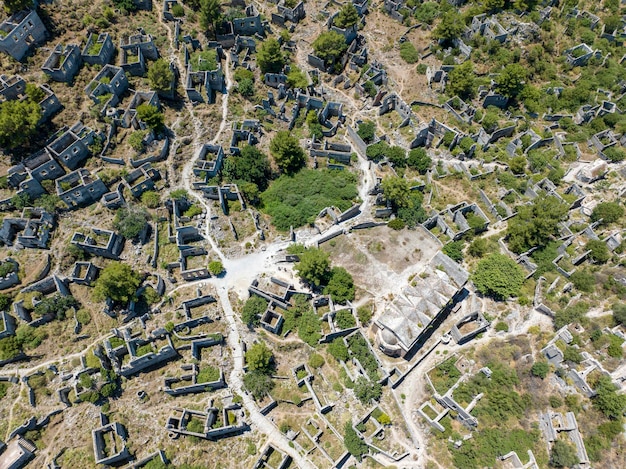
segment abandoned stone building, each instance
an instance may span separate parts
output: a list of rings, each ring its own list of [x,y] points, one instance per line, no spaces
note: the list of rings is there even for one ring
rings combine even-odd
[[[567,437],[575,447],[578,461],[577,466],[582,469],[591,467],[589,459],[582,436],[579,430],[576,418],[573,412],[567,412],[564,417],[561,413],[549,410],[545,413],[540,415],[539,422],[539,427],[548,443],[550,445],[559,438],[561,434]]]
[[[221,145],[203,144],[199,150],[199,155],[194,166],[193,171],[196,176],[202,177],[206,180],[216,176],[221,169],[224,157],[224,152]]]
[[[5,469],[19,469],[23,467],[34,458],[37,448],[32,442],[20,436],[16,436],[5,445],[1,440],[0,443],[0,468]]]
[[[428,333],[432,333],[449,314],[454,306],[465,298],[467,291],[464,287],[469,278],[469,273],[443,253],[438,252],[432,260],[423,275],[416,279],[416,286],[406,286],[402,294],[386,305],[384,311],[374,322],[372,329],[376,336],[376,342],[381,351],[390,356],[398,356],[403,357],[419,348]]]
[[[102,33],[98,34],[94,33],[90,33],[86,44],[82,51],[82,57],[85,62],[92,65],[105,65],[109,63],[112,58],[115,51],[115,47],[109,33]]]
[[[73,78],[79,70],[82,63],[82,56],[79,46],[74,44],[69,44],[65,46],[58,44],[52,51],[42,66],[42,70],[55,81],[64,82],[71,82]]]
[[[56,225],[55,216],[41,209],[24,208],[21,218],[11,218],[7,217],[3,219],[0,229],[0,242],[8,246],[19,246],[27,248],[42,249],[47,249],[50,237],[50,233]]]
[[[112,465],[119,464],[128,460],[132,457],[127,445],[128,436],[124,426],[118,422],[109,423],[107,417],[101,414],[101,426],[96,429],[92,430],[92,436],[95,464]]]
[[[93,144],[97,134],[91,129],[83,125],[79,120],[70,128],[65,127],[59,130],[52,138],[52,142],[46,146],[46,150],[58,161],[71,170],[75,170],[89,157],[90,153],[89,145]]]
[[[297,23],[304,18],[306,14],[303,1],[301,1],[292,8],[288,7],[283,0],[278,2],[277,3],[277,13],[272,12],[271,21],[273,23],[284,27],[287,21],[293,23]]]
[[[75,232],[72,237],[71,244],[93,255],[99,256],[111,259],[117,259],[123,248],[124,242],[124,238],[120,235],[112,231],[102,229],[94,228],[85,234],[80,232]]]
[[[155,182],[161,180],[161,174],[157,169],[152,167],[150,163],[145,163],[145,164],[134,170],[125,177],[125,179],[129,186],[132,194],[135,198],[138,198],[146,191],[155,189]]]
[[[124,71],[121,67],[117,67],[107,63],[87,86],[84,91],[96,104],[104,104],[104,108],[109,107],[116,106],[120,100],[122,95],[128,88],[128,80]],[[101,102],[103,98],[108,98],[105,103]]]
[[[180,408],[175,408],[173,413],[167,420],[165,427],[170,434],[170,438],[176,438],[180,435],[187,435],[212,440],[217,440],[228,437],[237,435],[249,430],[249,424],[244,420],[245,413],[241,405],[232,403],[224,402],[221,408],[216,406],[212,398],[206,412]]]
[[[145,123],[140,120],[137,114],[137,108],[142,105],[149,105],[160,109],[160,102],[157,93],[153,91],[143,92],[134,91],[135,92],[120,121],[121,125],[126,128],[130,128],[131,127],[137,130],[145,130],[147,127]]]
[[[71,210],[90,205],[99,201],[100,199],[108,190],[97,174],[92,175],[87,169],[78,169],[56,180],[56,186],[57,194],[69,208]]]
[[[30,48],[36,44],[43,41],[46,37],[47,31],[43,23],[35,10],[23,10],[12,15],[0,24],[0,51],[5,52],[16,60],[21,60]]]
[[[225,90],[225,81],[221,67],[219,64],[218,69],[213,71],[204,71],[196,72],[192,71],[191,66],[188,66],[186,86],[186,92],[189,99],[195,102],[205,102],[203,91],[206,95],[206,101],[210,104],[215,103],[215,92],[223,93]]]
[[[15,332],[16,324],[15,318],[5,311],[0,311],[0,339],[12,336]]]

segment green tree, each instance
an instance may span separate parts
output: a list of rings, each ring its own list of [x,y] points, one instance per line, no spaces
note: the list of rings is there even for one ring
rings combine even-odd
[[[315,353],[313,353],[309,358],[308,362],[309,366],[315,369],[319,368],[323,366],[325,362],[324,358],[319,354]]]
[[[369,448],[367,444],[361,439],[353,428],[351,422],[347,421],[344,427],[344,444],[349,453],[360,461],[363,455],[367,454],[369,452]]]
[[[509,98],[516,98],[524,88],[524,84],[527,77],[526,69],[517,63],[513,63],[505,66],[501,73],[498,76],[496,80],[497,89],[500,93]]]
[[[361,122],[358,127],[357,134],[362,138],[365,143],[371,143],[375,136],[375,132],[376,128],[375,123],[369,120]]]
[[[289,73],[287,75],[287,84],[292,88],[305,89],[308,84],[308,79],[306,74],[298,67],[294,64],[291,64]]]
[[[319,140],[323,138],[323,128],[319,121],[319,119],[316,110],[310,110],[306,116],[306,121],[311,137],[315,137]]]
[[[306,160],[305,152],[299,144],[298,140],[287,131],[279,131],[270,143],[270,151],[277,165],[281,171],[287,174],[291,174],[295,173],[300,169],[305,166]]]
[[[149,217],[148,213],[142,208],[138,206],[129,206],[118,209],[115,216],[114,223],[114,228],[123,236],[128,239],[134,239],[143,231],[147,224]]]
[[[495,12],[500,10],[504,8],[504,7],[507,2],[507,0],[484,0],[483,4],[485,11],[490,12]]]
[[[138,105],[136,109],[138,119],[143,122],[151,129],[155,131],[159,131],[163,129],[164,125],[164,116],[162,112],[155,106],[146,103]]]
[[[0,360],[5,360],[13,358],[20,354],[21,350],[20,345],[17,340],[16,336],[11,336],[0,339]]]
[[[216,33],[217,29],[217,25],[221,19],[222,15],[220,0],[200,0],[200,14],[199,18],[201,27],[205,30],[211,29],[214,34]]]
[[[439,5],[434,2],[426,2],[420,4],[416,7],[414,17],[420,22],[428,24],[432,24],[439,13]]]
[[[564,326],[571,323],[579,321],[583,318],[585,313],[589,310],[589,305],[584,302],[579,302],[571,306],[565,308],[559,311],[555,315],[555,328],[559,329]]]
[[[461,36],[465,28],[464,22],[460,14],[455,9],[450,9],[442,15],[441,20],[434,30],[432,34],[435,39],[438,39],[448,43]]]
[[[521,206],[518,211],[518,215],[509,221],[508,231],[507,229],[509,246],[512,251],[518,253],[524,252],[533,247],[542,247],[547,245],[558,233],[558,224],[566,218],[568,209],[567,205],[563,203],[554,196],[539,196],[533,200],[531,205]]]
[[[330,279],[324,290],[324,294],[329,294],[333,302],[342,304],[348,301],[353,301],[355,297],[355,288],[352,276],[344,267],[333,267],[330,272]]]
[[[148,69],[147,75],[151,89],[157,91],[165,92],[170,90],[174,75],[170,67],[170,64],[165,59],[161,58],[151,64]]]
[[[245,97],[249,97],[254,95],[254,88],[253,81],[249,79],[245,78],[238,81],[237,90],[241,95]]]
[[[611,310],[612,308],[613,317],[616,323],[624,325],[625,323],[626,325],[626,304],[620,303],[615,303],[616,304],[613,304]]]
[[[354,392],[357,398],[364,404],[369,404],[373,400],[379,400],[382,395],[382,388],[380,384],[374,381],[371,381],[361,375],[356,381],[354,388]]]
[[[609,376],[602,375],[598,380],[595,390],[597,394],[592,401],[594,406],[606,416],[612,419],[620,419],[626,410],[626,395],[617,394],[617,389]]]
[[[263,298],[255,295],[251,295],[244,305],[242,312],[242,319],[245,324],[249,326],[258,326],[260,322],[260,318],[267,308],[268,302]]]
[[[542,361],[535,362],[532,366],[530,371],[532,375],[540,378],[543,379],[546,377],[550,370],[550,368],[548,362],[544,360],[540,360]]]
[[[265,342],[256,342],[245,352],[245,361],[251,371],[257,370],[263,373],[268,373],[271,371],[272,367],[273,354]]]
[[[269,161],[266,155],[256,147],[251,145],[244,145],[240,150],[240,155],[227,158],[224,163],[223,168],[223,176],[228,180],[232,182],[241,180],[256,184],[259,190],[266,190],[271,173]]]
[[[417,50],[413,44],[409,41],[404,41],[406,42],[401,43],[399,48],[400,56],[403,60],[409,64],[416,64],[419,60],[419,54]]]
[[[593,274],[585,270],[578,269],[570,276],[570,280],[574,285],[575,288],[583,292],[592,293],[595,289],[595,278]]]
[[[624,214],[624,209],[619,203],[615,202],[601,202],[595,206],[592,212],[591,217],[591,222],[601,222],[602,225],[608,225],[617,222]]]
[[[497,300],[503,300],[513,296],[517,296],[525,279],[524,272],[520,266],[508,256],[497,253],[493,253],[479,262],[476,269],[472,275],[472,279],[478,291],[486,296],[490,296]]]
[[[453,241],[443,246],[442,252],[452,259],[457,262],[461,262],[463,259],[463,249],[464,245],[462,241]]]
[[[610,253],[607,246],[604,242],[600,240],[592,239],[587,242],[585,249],[591,251],[589,255],[592,260],[598,263],[606,263],[610,257]]]
[[[407,166],[417,171],[421,174],[425,174],[431,168],[432,164],[432,159],[428,155],[424,148],[416,148],[409,151],[407,162]]]
[[[160,204],[160,196],[158,192],[154,191],[147,191],[142,194],[141,198],[141,202],[147,207],[152,209],[157,208]]]
[[[277,73],[281,72],[286,63],[285,58],[281,50],[280,43],[274,38],[269,38],[259,46],[256,57],[257,63],[262,73]]]
[[[338,59],[346,52],[348,46],[346,43],[345,37],[341,34],[331,30],[321,33],[314,41],[312,45],[316,56],[323,60],[327,66],[334,66],[336,71],[339,67]]]
[[[4,8],[8,14],[12,14],[25,9],[29,8],[33,6],[33,0],[3,0]]]
[[[328,346],[328,351],[336,360],[341,361],[347,361],[349,357],[348,349],[341,338],[335,338]]]
[[[517,156],[512,158],[509,162],[509,167],[513,173],[519,175],[525,173],[526,167],[527,162],[525,157],[521,156]]]
[[[138,7],[137,6],[133,0],[113,0],[114,5],[118,8],[123,11],[129,12],[133,12],[137,11]]]
[[[302,313],[298,321],[297,329],[299,338],[309,345],[313,347],[317,345],[321,337],[321,327],[320,320],[316,313],[310,308]]]
[[[269,375],[258,370],[254,370],[245,374],[243,380],[245,388],[257,399],[261,399],[267,395],[271,391],[274,386],[274,382]]]
[[[553,446],[550,455],[550,466],[559,468],[564,467],[564,468],[571,467],[579,463],[576,451],[574,447],[560,439],[558,439]]]
[[[224,267],[221,261],[216,260],[212,260],[214,261],[209,262],[208,267],[210,273],[214,276],[218,276],[224,272]]]
[[[12,204],[15,209],[19,210],[23,210],[24,208],[32,206],[33,202],[30,196],[25,191],[20,194],[16,194],[10,199]]]
[[[12,149],[17,147],[28,141],[34,134],[38,123],[42,116],[42,110],[38,103],[28,100],[8,100],[0,103],[0,147]]]
[[[93,296],[98,302],[110,297],[113,301],[126,303],[133,298],[141,282],[140,275],[133,271],[129,265],[118,261],[109,264],[103,269],[95,283],[95,287],[93,291]]]
[[[330,266],[329,254],[319,248],[309,248],[306,251],[299,255],[299,261],[294,267],[301,279],[316,286],[320,286],[328,277]]]
[[[359,17],[358,13],[355,6],[351,3],[346,3],[340,10],[336,17],[334,18],[333,25],[341,29],[347,29],[357,24]]]
[[[384,195],[391,203],[394,208],[397,209],[401,207],[410,207],[412,203],[411,201],[409,184],[404,178],[397,176],[386,176],[381,183]]]
[[[446,92],[450,95],[458,95],[461,99],[473,98],[476,92],[475,81],[476,78],[472,63],[471,61],[467,61],[462,64],[455,67],[448,75],[448,82],[446,86]]]

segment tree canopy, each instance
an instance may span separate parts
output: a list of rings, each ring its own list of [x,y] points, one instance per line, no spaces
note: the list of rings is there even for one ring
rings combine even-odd
[[[295,269],[298,273],[298,276],[304,280],[316,286],[320,286],[327,278],[330,270],[330,262],[328,253],[318,248],[309,248],[306,251],[299,255],[299,262],[295,265]]]
[[[396,209],[400,207],[408,207],[412,205],[410,194],[410,190],[408,182],[404,178],[397,176],[387,176],[382,180],[381,184],[385,197],[391,202],[392,206]]]
[[[357,24],[359,17],[356,7],[351,3],[346,3],[340,10],[335,18],[334,17],[333,25],[341,29],[346,29],[351,27]]]
[[[369,120],[367,120],[360,123],[358,127],[357,134],[362,138],[365,143],[371,143],[375,136],[375,132],[376,128],[375,123]]]
[[[324,290],[324,293],[330,295],[334,303],[345,303],[348,301],[353,301],[355,297],[355,288],[353,279],[350,273],[344,267],[333,267],[330,272],[330,278],[327,285]]]
[[[138,119],[142,121],[151,129],[156,131],[160,131],[164,126],[164,115],[156,106],[146,103],[138,105],[136,109]]]
[[[223,168],[223,177],[232,182],[243,181],[254,183],[260,191],[266,190],[271,174],[269,160],[265,154],[255,146],[249,145],[245,145],[240,150],[240,155],[227,158],[224,163]]]
[[[425,174],[431,168],[432,164],[432,159],[428,155],[424,148],[416,148],[409,151],[408,157],[406,162],[408,167],[413,168],[421,174]]]
[[[257,370],[261,372],[265,373],[271,370],[272,366],[273,354],[265,342],[255,342],[247,351],[245,355],[246,364],[251,371]]]
[[[619,203],[615,202],[599,202],[594,208],[591,215],[591,222],[601,222],[602,225],[608,225],[617,221],[624,215],[624,209]]]
[[[35,131],[38,123],[42,115],[42,111],[39,104],[28,99],[24,100],[8,100],[0,103],[0,147],[13,149],[28,141]]]
[[[268,302],[263,298],[255,295],[251,295],[244,305],[242,312],[242,320],[246,325],[251,326],[257,326],[260,322],[260,317],[265,311],[267,307]]]
[[[458,37],[462,34],[465,28],[464,22],[460,14],[455,9],[450,9],[442,15],[441,20],[432,33],[434,38],[449,42]]]
[[[568,209],[567,206],[554,196],[544,196],[543,195],[534,199],[531,205],[527,205],[521,206],[518,210],[518,215],[509,221],[508,230],[508,241],[510,249],[516,253],[522,253],[536,246],[541,247],[546,246],[558,233],[558,224],[566,218]]]
[[[579,460],[577,456],[576,450],[572,445],[567,443],[561,439],[555,441],[550,454],[550,466],[560,468],[568,468],[578,464]]]
[[[151,64],[148,69],[147,75],[151,88],[156,91],[169,91],[174,75],[170,68],[170,64],[165,59],[161,58]]]
[[[472,276],[473,282],[479,292],[498,300],[503,300],[518,294],[525,279],[524,272],[520,266],[508,256],[498,253],[493,253],[479,262]]]
[[[132,299],[138,288],[141,282],[140,275],[133,271],[129,265],[124,263],[115,261],[106,266],[101,272],[95,283],[93,293],[94,297],[98,302],[110,297],[113,301],[120,302],[127,302]]]
[[[369,452],[369,448],[367,444],[360,438],[352,426],[352,424],[349,420],[345,425],[344,430],[344,444],[349,453],[355,457],[360,461],[363,455],[367,454]]]
[[[338,60],[346,51],[348,47],[346,43],[345,37],[341,34],[331,30],[322,33],[316,38],[312,45],[316,56],[323,60],[327,66],[337,65]]]
[[[128,239],[134,239],[143,231],[146,226],[149,215],[144,209],[138,206],[129,206],[118,209],[116,213],[114,221],[114,228],[123,236]]]
[[[215,33],[218,24],[222,16],[221,5],[219,0],[200,0],[200,13],[199,18],[201,27],[206,30],[211,29]]]
[[[281,46],[277,39],[270,37],[259,46],[256,57],[257,63],[262,73],[277,73],[281,72],[286,63],[285,56],[281,50]]]
[[[523,90],[525,81],[527,77],[527,70],[519,64],[513,63],[505,66],[501,73],[498,76],[496,80],[497,90],[503,95],[509,98],[516,98]]]
[[[286,174],[294,174],[304,166],[306,162],[306,156],[304,151],[296,138],[287,131],[279,131],[270,143],[270,151],[277,165],[281,171]]]
[[[474,96],[476,92],[475,81],[476,77],[474,71],[473,65],[471,61],[467,61],[462,64],[455,67],[448,75],[448,82],[446,86],[446,92],[452,95],[457,95],[463,99],[475,97]]]
[[[289,230],[290,226],[298,227],[313,222],[323,208],[333,206],[341,210],[348,210],[357,196],[355,175],[348,171],[333,170],[325,169],[320,170],[308,169],[303,169],[292,176],[283,175],[275,181],[271,185],[261,196],[265,212],[272,216],[272,224],[282,231]]]

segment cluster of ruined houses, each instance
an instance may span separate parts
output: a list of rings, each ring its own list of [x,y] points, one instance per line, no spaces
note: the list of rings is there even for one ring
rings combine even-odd
[[[50,419],[75,403],[89,398],[93,391],[110,382],[111,377],[103,375],[102,369],[114,371],[116,375],[131,379],[141,373],[160,368],[174,360],[183,360],[180,377],[165,377],[161,391],[171,396],[201,393],[227,388],[223,367],[227,364],[223,352],[224,336],[218,331],[222,329],[222,312],[215,298],[198,290],[196,297],[181,302],[179,318],[171,329],[157,328],[151,330],[148,326],[150,314],[140,316],[138,326],[112,329],[113,337],[105,340],[93,351],[100,363],[100,367],[89,367],[85,359],[81,357],[81,366],[71,371],[60,371],[53,367],[48,368],[52,374],[47,385],[56,387],[58,401],[63,406],[40,420],[34,417],[10,433],[10,443],[6,446],[0,442],[0,461],[13,461],[22,463],[34,457],[35,447],[22,437],[29,431],[42,429],[49,423]],[[222,393],[220,398],[211,398],[205,411],[174,407],[163,428],[171,438],[188,435],[215,441],[240,434],[249,430],[242,407],[231,394]],[[159,450],[138,461],[128,448],[128,433],[121,422],[110,422],[103,413],[96,428],[92,430],[93,448],[96,464],[120,465],[133,460],[127,468],[139,468],[155,458],[166,462],[164,454]],[[23,378],[32,408],[37,406],[37,393],[29,382],[30,378],[43,372],[39,371]],[[211,362],[220,370],[216,378],[209,381],[201,376],[201,369]],[[140,288],[145,288],[149,285],[162,295],[165,283],[156,276],[151,282],[146,281]],[[4,313],[0,317],[4,326],[3,334],[14,330],[15,323]],[[61,279],[52,277],[58,292],[65,288]],[[141,403],[145,398],[145,391],[139,391],[137,397]],[[13,386],[19,384],[18,378],[7,378]],[[47,290],[37,287],[34,291],[52,291],[50,285]],[[5,467],[23,467],[9,465]]]
[[[479,428],[479,420],[471,414],[478,401],[484,397],[483,393],[476,394],[466,406],[459,403],[454,397],[454,392],[462,383],[471,378],[472,361],[464,357],[453,356],[450,360],[455,360],[454,365],[461,374],[458,380],[442,394],[434,387],[429,375],[436,367],[430,370],[424,375],[433,393],[433,399],[427,400],[418,408],[417,413],[434,429],[443,433],[445,429],[440,420],[449,414],[453,415],[462,424],[469,433],[456,440],[449,438],[449,442],[457,448],[461,447],[465,441],[471,438],[471,432]],[[564,415],[555,411],[549,410],[539,416],[539,427],[546,441],[548,451],[556,440],[561,436],[568,438],[575,447],[580,467],[590,467],[590,463],[574,413],[570,412]],[[519,455],[514,452],[499,456],[500,461],[507,461],[513,467],[523,469],[537,469],[539,468],[532,451],[528,450],[528,463],[522,463]],[[572,337],[565,327],[557,333],[557,340],[569,337],[570,341]],[[487,367],[483,367],[477,372],[483,374],[487,379],[491,379],[492,371]],[[545,351],[553,345],[551,340],[551,344],[542,351],[548,357]],[[564,387],[566,387],[565,382],[561,380]]]

